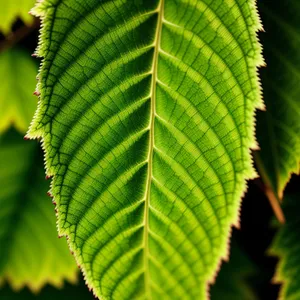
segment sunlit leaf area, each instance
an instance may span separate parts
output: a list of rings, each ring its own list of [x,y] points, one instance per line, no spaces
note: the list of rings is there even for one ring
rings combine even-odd
[[[106,0],[0,0],[0,300],[69,300],[287,300],[300,300],[300,8],[300,2],[295,0]]]

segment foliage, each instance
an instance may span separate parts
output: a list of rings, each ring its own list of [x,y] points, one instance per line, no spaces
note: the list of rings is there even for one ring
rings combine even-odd
[[[0,133],[2,133],[8,129],[12,124],[21,132],[25,133],[32,118],[37,103],[32,95],[36,85],[35,77],[36,77],[37,68],[34,62],[27,53],[22,51],[13,49],[0,53],[0,83],[1,81],[0,90]]]
[[[273,242],[269,251],[273,255],[278,256],[280,259],[274,279],[275,282],[284,283],[280,293],[280,299],[296,300],[300,298],[300,259],[299,255],[300,251],[300,221],[299,214],[300,208],[299,193],[291,195],[287,195],[284,199],[284,211],[288,220],[279,230]]]
[[[254,122],[255,108],[263,108],[257,70],[263,63],[256,34],[261,27],[254,0],[156,0],[152,1],[98,0],[41,0],[34,9],[34,13],[42,18],[40,42],[36,53],[43,58],[36,95],[40,95],[38,108],[28,134],[32,138],[41,138],[45,154],[47,177],[53,177],[49,195],[54,197],[59,235],[65,235],[89,286],[99,299],[204,299],[245,300],[259,299],[261,295],[253,277],[272,277],[263,265],[253,263],[246,253],[250,251],[231,240],[230,261],[222,263],[221,271],[217,274],[222,259],[228,259],[228,240],[232,224],[238,225],[240,200],[246,188],[246,180],[257,176],[251,161],[250,148],[258,149],[254,135],[254,123],[257,123],[257,138],[260,148],[254,155],[265,193],[269,198],[278,219],[287,224],[279,225],[269,253],[279,258],[274,281],[282,284],[279,299],[294,300],[300,298],[299,223],[299,192],[291,193],[290,185],[284,198],[283,193],[292,173],[299,173],[300,143],[299,58],[299,1],[263,0],[258,1],[265,32],[261,36],[267,67],[260,70],[266,111],[258,111]],[[92,297],[81,281],[79,286],[71,286],[76,280],[76,266],[65,241],[57,238],[54,209],[46,193],[49,187],[42,170],[42,153],[35,143],[22,140],[37,104],[32,94],[35,88],[37,67],[22,46],[33,49],[31,32],[38,23],[27,13],[35,0],[9,0],[0,4],[0,30],[4,35],[0,47],[0,299],[88,299]],[[253,223],[259,215],[268,222],[261,205],[253,217]]]
[[[257,155],[257,163],[261,173],[262,177],[266,184],[273,192],[278,199],[282,198],[284,189],[290,178],[292,172],[299,174],[300,158],[300,103],[299,99],[300,91],[300,57],[299,53],[300,43],[299,33],[300,28],[299,17],[300,6],[298,0],[288,1],[278,1],[268,0],[262,2],[261,7],[264,26],[267,33],[263,35],[262,41],[264,46],[264,53],[266,58],[267,68],[261,70],[263,89],[264,87],[264,99],[266,106],[266,112],[258,112],[258,118],[257,135],[261,149]]]
[[[79,286],[70,285],[72,284],[67,284],[61,289],[57,289],[50,286],[46,286],[41,292],[37,294],[33,294],[27,289],[23,289],[22,291],[16,292],[12,290],[7,286],[0,290],[0,298],[4,300],[55,300],[64,300],[68,299],[77,300],[93,300],[95,299],[91,293],[90,294],[82,279]]]
[[[1,209],[0,216],[0,281],[8,281],[15,289],[19,289],[25,285],[29,286],[31,290],[37,291],[46,283],[51,283],[59,288],[65,278],[72,282],[76,280],[77,267],[74,263],[64,240],[59,240],[55,228],[55,217],[51,203],[46,195],[47,187],[42,171],[41,156],[35,144],[23,141],[22,136],[13,129],[0,136],[0,180],[1,184],[0,197],[0,205]]]
[[[299,82],[300,58],[299,54],[300,40],[298,32],[300,28],[298,20],[300,7],[298,1],[277,1],[265,0],[260,4],[264,26],[267,33],[263,35],[262,41],[267,64],[267,68],[261,71],[262,84],[264,89],[264,98],[266,106],[266,112],[259,112],[258,117],[257,135],[261,149],[256,155],[256,160],[259,170],[268,190],[268,196],[272,198],[273,193],[277,199],[282,200],[284,189],[290,178],[292,173],[299,173],[300,159],[300,91]],[[273,242],[270,253],[277,255],[280,259],[275,277],[275,281],[283,283],[283,287],[280,294],[280,298],[290,300],[299,299],[300,293],[298,278],[300,273],[300,262],[298,258],[299,246],[299,213],[299,194],[297,195],[284,197],[283,205],[286,219],[286,224],[279,231]]]
[[[69,236],[69,244],[86,277],[87,283],[101,299],[161,298],[168,299],[205,299],[207,284],[213,277],[220,260],[227,255],[227,241],[231,225],[238,222],[238,210],[241,196],[246,187],[246,180],[254,176],[249,149],[254,144],[254,109],[261,105],[260,91],[255,69],[262,61],[256,33],[260,26],[253,2],[245,1],[229,4],[222,1],[104,1],[90,1],[88,6],[71,1],[44,1],[38,5],[35,11],[43,20],[41,39],[37,55],[44,57],[39,80],[40,104],[28,134],[31,138],[42,137],[46,155],[47,176],[54,176],[51,191],[57,203],[59,234]]]

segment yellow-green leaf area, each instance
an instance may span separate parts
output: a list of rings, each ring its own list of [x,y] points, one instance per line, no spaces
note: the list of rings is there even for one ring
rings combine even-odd
[[[22,136],[14,130],[10,130],[0,136],[0,180],[1,184],[0,195],[0,282],[8,282],[15,290],[27,286],[34,292],[38,291],[47,283],[60,288],[65,280],[75,283],[77,275],[77,267],[65,241],[58,238],[56,229],[54,209],[50,198],[46,195],[48,187],[42,171],[42,158],[39,150],[34,143],[25,142]]]
[[[0,133],[2,133],[13,125],[20,133],[25,133],[29,125],[34,113],[37,104],[36,97],[32,96],[36,85],[36,77],[37,67],[34,61],[27,52],[20,50],[10,49],[0,53]]]
[[[254,144],[254,111],[261,103],[256,67],[262,62],[261,50],[255,34],[260,27],[254,1],[208,0],[102,1],[90,0],[83,3],[71,0],[51,1],[44,0],[35,10],[42,19],[43,24],[38,54],[43,57],[39,83],[40,99],[39,106],[28,134],[31,138],[42,137],[46,155],[47,174],[53,177],[51,191],[57,203],[59,233],[69,237],[69,244],[80,264],[88,284],[99,299],[205,299],[208,282],[213,278],[221,258],[227,255],[227,241],[232,223],[237,223],[240,199],[246,188],[245,180],[255,176],[249,150]]]

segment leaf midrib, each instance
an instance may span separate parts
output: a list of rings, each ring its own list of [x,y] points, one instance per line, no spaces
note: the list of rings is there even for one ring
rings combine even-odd
[[[150,137],[148,159],[148,171],[147,175],[146,196],[145,200],[144,221],[144,266],[145,270],[144,275],[145,287],[145,291],[151,300],[150,278],[149,271],[149,243],[148,239],[149,233],[149,216],[150,202],[151,186],[153,170],[152,169],[153,152],[154,146],[154,122],[155,118],[156,96],[157,71],[158,65],[158,60],[160,47],[161,35],[163,20],[164,0],[160,0],[157,10],[158,16],[157,25],[154,44],[154,50],[152,71],[151,92],[150,96],[151,100],[150,123]]]

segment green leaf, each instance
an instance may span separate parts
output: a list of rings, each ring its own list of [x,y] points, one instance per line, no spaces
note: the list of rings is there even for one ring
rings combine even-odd
[[[42,17],[43,24],[38,55],[44,57],[40,74],[39,89],[41,93],[39,107],[28,135],[32,138],[42,137],[46,155],[47,175],[54,176],[51,191],[57,201],[59,233],[69,237],[69,244],[82,268],[88,284],[101,299],[205,299],[208,281],[213,278],[220,260],[227,255],[227,241],[232,223],[237,224],[240,199],[246,188],[246,179],[254,176],[249,149],[254,144],[254,109],[261,104],[256,68],[262,61],[256,32],[260,27],[254,1],[190,1],[186,0],[136,1],[90,1],[86,5],[74,0],[54,1],[47,0],[39,4],[34,12]]]
[[[280,258],[274,279],[275,282],[282,283],[283,285],[280,292],[280,299],[285,300],[296,300],[300,299],[300,255],[299,257],[300,249],[300,216],[299,218],[300,205],[299,198],[300,194],[291,195],[285,196],[283,207],[287,220],[285,224],[281,226],[277,234],[274,239],[269,251],[270,254]]]
[[[62,289],[57,289],[49,285],[43,288],[40,293],[36,294],[31,293],[27,288],[17,292],[11,289],[7,286],[2,287],[0,290],[0,299],[5,300],[70,300],[68,299],[77,300],[95,300],[94,296],[87,290],[83,280],[81,280],[79,285],[65,284]]]
[[[282,198],[283,191],[292,173],[299,173],[300,159],[300,87],[299,83],[300,77],[300,56],[299,54],[300,42],[299,32],[300,28],[299,18],[300,4],[297,0],[290,1],[270,0],[261,1],[262,18],[266,32],[263,36],[264,53],[266,58],[267,68],[261,69],[262,85],[264,89],[264,98],[266,106],[266,112],[258,112],[258,124],[257,131],[258,139],[261,149],[257,155],[257,164],[260,172],[265,183],[273,192],[278,199]]]
[[[25,133],[33,116],[36,105],[36,99],[32,94],[35,89],[36,83],[35,77],[36,77],[37,68],[33,60],[28,53],[18,50],[7,50],[7,51],[0,53],[0,83],[1,81],[0,90],[0,134],[6,130],[13,124],[21,133]]]
[[[249,279],[257,274],[257,267],[243,251],[234,239],[231,245],[231,251],[230,258],[229,262],[224,262],[222,265],[221,270],[216,280],[211,289],[211,300],[254,300],[258,299],[254,292],[253,288],[249,282]]]
[[[29,13],[30,10],[33,6],[36,1],[34,0],[3,0],[2,2],[1,0],[0,21],[0,32],[2,31],[5,35],[11,32],[11,30],[13,23],[18,19],[16,18],[20,18],[24,23],[29,25],[33,20],[33,18]]]
[[[46,282],[58,287],[62,286],[64,278],[73,283],[76,279],[77,268],[64,240],[58,240],[55,224],[55,218],[51,201],[46,195],[48,186],[42,173],[41,156],[35,144],[24,141],[21,135],[11,130],[0,136],[0,180],[1,184],[0,199],[0,281],[8,281],[15,290],[27,285],[32,291],[38,291]]]

